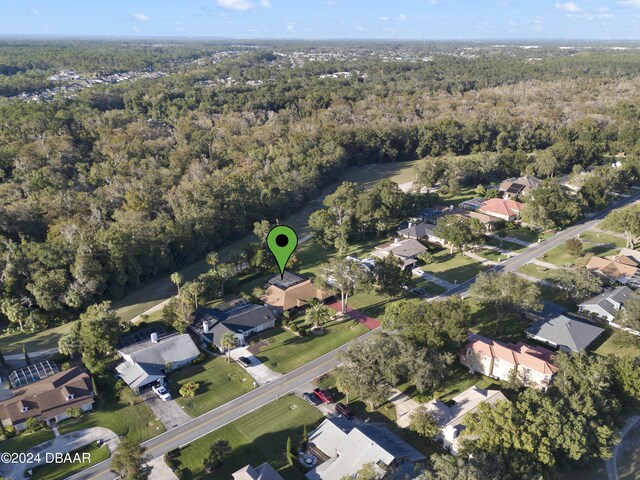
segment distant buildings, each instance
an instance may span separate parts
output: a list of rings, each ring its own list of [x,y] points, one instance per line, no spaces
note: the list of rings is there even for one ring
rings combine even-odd
[[[373,424],[362,424],[356,425],[343,417],[326,418],[314,431],[309,433],[309,449],[322,463],[306,474],[307,480],[341,480],[346,477],[351,477],[365,464],[372,463],[381,473],[386,472],[393,468],[409,475],[413,474],[415,462],[425,460],[425,456],[396,435],[390,432],[385,426]]]
[[[543,348],[527,345],[521,342],[514,344],[508,344],[489,339],[478,335],[471,335],[469,342],[460,353],[460,362],[474,372],[478,372],[490,377],[505,381],[514,380],[520,380],[527,386],[534,386],[538,388],[546,388],[549,384],[553,375],[557,369],[553,363],[553,352]]]
[[[493,404],[499,401],[507,401],[507,398],[498,390],[486,390],[473,386],[459,394],[446,404],[438,400],[432,400],[424,405],[428,412],[435,417],[441,430],[440,434],[436,436],[436,440],[442,443],[443,447],[454,455],[458,454],[460,446],[459,442],[463,434],[464,429],[463,420],[466,415],[476,410],[480,404],[485,403]]]
[[[579,352],[584,350],[596,340],[605,330],[589,323],[580,321],[563,315],[559,315],[553,318],[540,320],[526,330],[527,338],[533,339],[564,351],[575,352]]]
[[[505,179],[500,185],[499,190],[505,199],[509,199],[521,195],[527,195],[539,186],[543,182],[539,179],[531,176],[524,176],[522,177]]]
[[[26,421],[30,418],[34,418],[39,421],[44,421],[49,424],[67,419],[67,410],[71,408],[78,408],[84,412],[92,410],[94,401],[90,376],[75,366],[74,368],[61,372],[57,372],[31,383],[23,384],[11,390],[11,397],[0,400],[0,416],[3,426],[14,426],[19,432],[26,428]],[[37,364],[29,367],[37,368]]]
[[[640,252],[623,247],[618,255],[603,257],[592,257],[585,267],[600,276],[609,283],[615,283],[615,282],[635,288],[640,287]]]

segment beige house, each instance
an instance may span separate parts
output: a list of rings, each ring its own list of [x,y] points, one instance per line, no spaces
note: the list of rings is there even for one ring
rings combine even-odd
[[[326,292],[321,289],[316,287],[310,279],[306,279],[286,271],[281,279],[279,274],[268,281],[269,285],[265,291],[265,295],[261,298],[270,308],[281,313],[296,308],[305,307],[310,299],[325,300],[332,295]]]
[[[460,353],[460,363],[469,368],[471,372],[477,372],[487,376],[505,381],[514,380],[514,375],[527,386],[533,386],[537,388],[546,388],[557,369],[552,361],[553,352],[540,347],[533,347],[520,342],[516,344],[507,344],[499,342],[477,335],[472,335],[469,342]]]

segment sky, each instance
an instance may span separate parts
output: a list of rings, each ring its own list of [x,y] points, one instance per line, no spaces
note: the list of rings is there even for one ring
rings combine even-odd
[[[151,37],[177,37],[319,39],[528,39],[640,39],[640,0],[419,0],[152,0],[0,0],[0,35],[31,35]]]

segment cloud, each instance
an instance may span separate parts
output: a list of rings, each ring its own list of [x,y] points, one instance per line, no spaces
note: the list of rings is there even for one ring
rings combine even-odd
[[[217,4],[219,7],[231,10],[244,11],[252,9],[254,5],[251,1],[247,0],[217,0]]]
[[[137,13],[133,15],[133,18],[138,21],[142,21],[145,22],[149,20],[151,18],[143,13]]]
[[[356,31],[361,32],[363,32],[365,30],[363,26],[361,25],[356,25],[355,27]]]
[[[270,0],[261,0],[260,3],[263,8],[271,8],[272,6],[272,4]]]
[[[573,13],[582,11],[580,7],[577,6],[574,2],[570,1],[571,2],[563,3],[555,3],[555,8],[556,8],[563,11]]]
[[[293,32],[295,28],[295,25],[292,23],[288,23],[286,26],[286,30],[290,32]]]
[[[380,15],[379,20],[384,21],[388,21],[389,19],[389,17],[385,16],[381,16]]]
[[[408,18],[403,14],[401,13],[402,14],[398,14],[395,18],[395,20],[400,21],[404,21]]]
[[[37,9],[33,8],[29,8],[27,11],[27,14],[32,16],[36,16],[40,15],[40,11]]]
[[[616,3],[620,6],[631,8],[640,8],[640,0],[621,0]]]

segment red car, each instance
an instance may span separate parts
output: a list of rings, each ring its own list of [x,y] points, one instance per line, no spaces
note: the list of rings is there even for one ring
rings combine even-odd
[[[320,388],[316,388],[313,392],[317,398],[321,400],[325,403],[332,403],[333,401],[333,397],[331,393],[327,390],[321,390]]]

